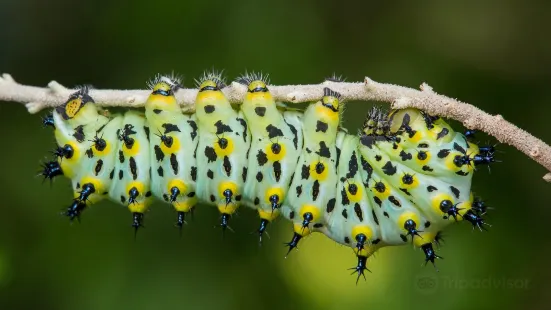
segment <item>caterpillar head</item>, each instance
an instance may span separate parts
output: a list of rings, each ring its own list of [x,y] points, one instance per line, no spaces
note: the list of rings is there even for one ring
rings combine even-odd
[[[269,84],[268,75],[264,75],[261,73],[252,73],[247,73],[237,79],[237,82],[246,86],[247,86],[247,93],[243,105],[251,104],[256,106],[260,105],[264,106],[269,105],[276,105],[267,86]]]
[[[76,93],[71,94],[67,101],[62,105],[56,108],[56,112],[61,115],[64,120],[67,120],[75,118],[87,103],[95,103],[91,96],[89,94],[89,90],[87,86],[80,88]]]
[[[341,94],[326,87],[325,89],[324,87],[324,95],[321,101],[322,106],[323,106],[328,109],[335,113],[338,113],[342,108],[342,100]]]
[[[152,91],[152,95],[173,96],[175,91],[183,87],[181,82],[181,78],[175,75],[174,74],[170,76],[166,75],[161,75],[157,74],[152,80],[148,82],[148,86]]]
[[[210,114],[217,112],[216,114],[223,113],[232,107],[221,90],[226,86],[225,81],[222,75],[222,72],[208,71],[207,70],[199,80],[196,80],[196,84],[199,89],[196,100],[196,107],[199,111],[204,109],[205,113]]]
[[[217,72],[213,70],[204,72],[201,78],[195,80],[196,85],[200,92],[209,91],[218,91],[227,86],[226,85],[225,80],[223,76],[223,71]]]

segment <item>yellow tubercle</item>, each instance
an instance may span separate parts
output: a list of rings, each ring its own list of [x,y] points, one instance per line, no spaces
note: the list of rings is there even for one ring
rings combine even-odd
[[[266,211],[259,209],[258,211],[260,219],[265,219],[271,222],[272,221],[278,217],[280,213],[278,209],[277,209],[273,211]]]
[[[238,206],[235,202],[233,202],[226,205],[225,203],[218,203],[217,207],[220,213],[223,213],[232,215],[237,210]]]
[[[345,186],[348,199],[354,203],[362,201],[363,197],[363,184],[359,184],[354,181],[350,181],[352,182],[348,182],[346,186]],[[354,194],[350,190],[350,185],[356,185],[356,190]]]
[[[128,205],[128,209],[133,213],[144,213],[146,212],[148,208],[148,204],[145,202],[141,202],[141,201],[139,202],[131,203]]]
[[[425,244],[430,243],[431,243],[434,241],[436,234],[437,233],[431,232],[419,232],[420,237],[418,236],[414,237],[413,239],[413,243],[416,247],[420,247]]]
[[[177,137],[170,134],[166,134],[166,136],[171,138],[172,139],[172,143],[168,146],[163,142],[160,143],[160,147],[164,154],[171,154],[176,153],[182,150],[181,146],[180,141]]]
[[[131,148],[128,148],[125,143],[122,143],[122,148],[124,155],[129,156],[134,156],[138,154],[140,150],[140,144],[137,139],[134,139],[134,143],[132,144]]]
[[[233,196],[237,195],[238,191],[238,188],[236,183],[229,181],[224,181],[226,182],[221,182],[218,187],[219,195],[221,197],[225,197],[224,195],[224,191],[228,189],[232,191]]]
[[[390,186],[381,180],[382,181],[377,182],[376,181],[372,187],[373,189],[372,191],[379,199],[383,200],[387,199],[391,192],[390,187]],[[378,188],[377,184],[381,182],[384,186],[384,191],[382,192],[380,192],[376,189]]]
[[[96,145],[95,147],[95,144],[92,148],[92,151],[95,156],[101,157],[108,156],[110,155],[112,151],[111,144],[109,141],[105,140],[105,146],[102,150],[98,150]]]
[[[414,189],[418,187],[419,186],[419,182],[418,178],[414,175],[404,175],[400,180],[400,188],[410,189]],[[407,181],[408,183],[404,182]]]
[[[274,153],[274,151],[272,148],[273,144],[269,144],[265,149],[265,152],[269,161],[273,162],[282,160],[285,156],[286,152],[286,148],[284,144],[277,143],[279,146],[279,153]]]
[[[314,180],[323,181],[326,179],[332,166],[323,160],[321,159],[315,161],[310,164],[310,174],[311,176]],[[318,164],[322,164],[323,165],[323,169],[318,167],[317,168]],[[317,173],[320,171],[322,173]]]
[[[398,225],[400,229],[407,232],[407,228],[406,230],[404,227],[405,222],[409,220],[413,220],[416,224],[418,229],[420,226],[420,222],[419,218],[417,214],[409,211],[402,213],[399,217],[397,221],[397,225]]]
[[[303,237],[308,235],[312,233],[312,232],[309,227],[303,227],[301,223],[295,223],[293,226],[293,228],[294,232]]]
[[[419,166],[423,166],[424,165],[430,161],[432,155],[430,151],[421,150],[416,154],[414,156],[416,161]]]
[[[214,142],[213,149],[214,147],[215,152],[219,157],[228,156],[233,153],[234,149],[234,143],[232,138],[224,136],[221,136],[218,140]],[[227,145],[223,148],[222,148],[220,140],[224,138],[227,142]]]
[[[303,218],[306,213],[311,213],[312,215],[312,221],[310,222],[315,222],[321,220],[322,218],[319,210],[316,206],[312,205],[303,205],[299,213],[300,214],[300,218]]]
[[[432,207],[435,213],[440,215],[444,215],[444,213],[440,208],[442,201],[447,200],[451,201],[452,203],[453,204],[454,204],[454,200],[453,199],[450,195],[442,193],[441,193],[434,196],[431,201]]]
[[[352,228],[351,235],[354,239],[357,235],[361,234],[365,235],[368,241],[370,242],[373,237],[373,231],[371,228],[371,227],[364,225],[357,225]]]
[[[189,212],[198,202],[196,195],[195,197],[189,199],[181,202],[175,202],[172,204],[175,210],[179,212]]]
[[[186,193],[187,190],[187,186],[184,181],[183,181],[179,179],[172,179],[174,180],[170,180],[167,185],[167,192],[170,193],[173,187],[175,187],[179,189],[181,195],[185,195],[183,194]]]
[[[81,178],[80,182],[81,186],[85,184],[91,183],[94,187],[96,195],[105,191],[103,183],[98,179],[94,177],[87,176],[82,178]]]
[[[137,181],[133,181],[128,184],[126,188],[126,194],[128,194],[131,190],[132,188],[136,188],[140,196],[144,196],[145,194],[145,185],[141,182]]]

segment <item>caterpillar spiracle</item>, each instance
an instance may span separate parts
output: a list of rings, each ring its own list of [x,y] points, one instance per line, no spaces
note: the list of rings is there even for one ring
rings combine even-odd
[[[353,249],[359,263],[353,269],[359,279],[367,269],[367,259],[382,247],[411,243],[424,251],[425,263],[439,259],[432,246],[441,240],[441,231],[452,222],[468,221],[476,228],[485,229],[486,204],[471,193],[471,180],[476,167],[494,162],[493,147],[478,147],[471,138],[453,130],[443,119],[415,109],[393,110],[388,113],[376,108],[370,110],[359,134],[350,134],[340,126],[344,104],[340,94],[326,87],[321,100],[310,104],[304,110],[292,109],[274,101],[264,77],[254,74],[243,75],[236,81],[247,86],[246,96],[238,107],[232,106],[221,90],[226,86],[220,74],[207,73],[199,80],[194,114],[184,114],[174,95],[182,86],[178,79],[160,75],[150,83],[151,93],[145,104],[145,111],[132,110],[121,114],[111,114],[97,106],[85,86],[72,94],[65,103],[44,119],[44,123],[54,128],[56,143],[55,160],[43,164],[42,175],[50,179],[62,175],[71,179],[74,197],[64,214],[73,220],[93,203],[107,198],[128,207],[132,214],[132,226],[138,230],[154,197],[171,205],[177,212],[176,225],[181,228],[187,215],[200,203],[216,206],[221,214],[220,226],[226,230],[232,216],[241,205],[257,210],[260,220],[258,234],[261,242],[267,225],[281,214],[293,223],[293,236],[288,245],[288,255],[306,235],[317,232]]]

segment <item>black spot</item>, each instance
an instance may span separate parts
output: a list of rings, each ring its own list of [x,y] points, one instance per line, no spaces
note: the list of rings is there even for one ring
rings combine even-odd
[[[431,185],[427,187],[427,191],[430,192],[432,192],[438,190],[437,188]]]
[[[377,140],[374,136],[368,135],[364,135],[360,136],[360,143],[365,146],[371,149]]]
[[[295,212],[293,211],[291,211],[289,215],[289,217],[291,220],[294,219],[295,215]]]
[[[243,182],[246,182],[248,169],[247,167],[243,167],[242,178]]]
[[[145,194],[145,197],[150,197],[152,195],[151,191],[147,191]]]
[[[99,159],[96,163],[95,170],[95,175],[97,176],[101,170],[103,166],[103,160]]]
[[[273,164],[273,168],[274,174],[276,181],[277,182],[279,182],[281,175],[282,171],[281,169],[281,165],[279,161],[275,161]]]
[[[344,242],[348,244],[350,243],[350,241],[349,237],[344,237]]]
[[[386,187],[384,183],[382,182],[377,182],[374,187],[376,191],[380,193],[384,193],[386,189]]]
[[[171,132],[181,132],[177,125],[168,123],[164,123],[166,124],[162,124],[162,126],[165,130],[165,132],[163,133],[167,134]]]
[[[400,207],[401,207],[401,205],[400,201],[395,198],[395,197],[391,195],[391,196],[388,197],[389,201],[395,205],[395,206]]]
[[[352,155],[349,161],[348,174],[347,172],[346,177],[347,179],[354,178],[358,170],[358,162],[357,158],[356,153],[357,152],[353,151]]]
[[[407,153],[403,150],[402,150],[399,155],[400,156],[402,161],[412,160],[410,159],[412,159],[412,155],[411,153]]]
[[[341,150],[340,148],[336,147],[336,163],[335,165],[338,170],[339,162],[340,162]]]
[[[363,170],[366,171],[367,175],[366,183],[367,182],[368,182],[371,178],[373,171],[373,169],[371,165],[365,160],[363,156],[360,156],[360,159]]]
[[[313,185],[312,192],[312,197],[314,201],[316,201],[318,197],[319,194],[320,184],[318,180],[316,180]]]
[[[113,179],[114,175],[114,173],[115,169],[113,168],[110,173],[109,176],[110,179]]]
[[[295,149],[298,149],[298,134],[297,130],[294,126],[290,124],[285,121],[286,123],[289,127],[294,136],[293,141]]]
[[[256,175],[256,179],[258,182],[262,182],[263,178],[263,176],[262,172],[258,171]]]
[[[426,165],[425,164],[422,168],[423,172],[424,171],[432,172],[433,170],[432,168]]]
[[[301,175],[303,180],[305,180],[309,178],[310,174],[310,167],[308,165],[304,165],[303,164],[302,169]]]
[[[226,173],[228,177],[230,176],[232,167],[231,163],[228,156],[224,156],[223,162],[223,166]]]
[[[437,140],[442,138],[446,136],[449,132],[450,131],[446,128],[443,128],[442,131],[437,134]]]
[[[431,226],[431,222],[430,221],[426,221],[424,225],[425,228],[429,228]]]
[[[176,156],[173,152],[173,154],[171,154],[170,161],[171,167],[172,169],[174,174],[176,175],[178,174],[179,166],[179,164]]]
[[[136,162],[134,158],[135,157],[130,157],[129,160],[129,166],[131,171],[132,177],[133,175],[133,180],[136,180],[137,178],[137,167]]]
[[[278,128],[270,124],[266,127],[266,130],[268,133],[270,139],[277,137],[282,137],[284,136],[282,131]]]
[[[466,172],[465,172],[461,170],[459,171],[457,171],[456,174],[462,176],[466,176],[470,173]]]
[[[207,146],[205,148],[205,156],[207,157],[208,161],[208,163],[215,162],[217,158],[216,152],[215,151],[213,147]]]
[[[323,226],[323,224],[321,223],[316,223],[312,226],[315,228],[322,228]]]
[[[320,149],[315,153],[322,157],[329,158],[330,158],[331,154],[329,149],[324,141],[320,141],[319,143]]]
[[[347,210],[345,209],[343,209],[342,213],[341,213],[344,218],[347,219],[348,217]]]
[[[150,131],[149,127],[145,126],[144,127],[144,131],[146,135],[147,140],[149,141],[150,139]]]
[[[450,152],[450,150],[448,149],[443,149],[439,151],[437,155],[440,158],[444,158],[448,156]]]
[[[215,196],[214,195],[210,195],[210,200],[211,202],[215,202],[216,200]]]
[[[187,122],[192,129],[192,133],[191,131],[190,135],[193,141],[196,137],[198,128],[196,122],[192,120],[188,120]]]
[[[163,194],[163,199],[168,202],[169,200],[169,198],[167,194]]]
[[[316,126],[316,132],[318,132],[320,131],[325,133],[326,132],[328,128],[328,124],[324,122],[318,120]]]
[[[349,205],[350,202],[346,191],[344,187],[341,191],[341,201],[342,205]]]
[[[156,114],[159,114],[163,111],[159,109],[155,109],[152,111]]]
[[[413,184],[414,180],[414,177],[411,175],[406,173],[406,174],[403,175],[402,180],[403,183],[408,185]]]
[[[193,166],[191,168],[190,174],[193,181],[196,181],[197,175],[197,167]]]
[[[378,238],[378,239],[373,240],[372,243],[373,244],[377,244],[382,240]]]
[[[310,154],[312,152],[307,146],[305,149],[308,154]]]
[[[240,201],[242,199],[242,195],[236,195],[235,198],[236,201]]]
[[[301,196],[302,192],[302,185],[298,185],[300,186],[296,186],[297,198]]]
[[[378,217],[377,216],[374,210],[372,208],[372,216],[376,224],[379,225]]]
[[[426,143],[421,143],[417,145],[419,146],[417,147],[422,148],[427,148],[430,146]]]
[[[356,203],[354,207],[354,210],[356,215],[361,222],[363,221],[363,213],[362,211],[359,203]]]
[[[410,196],[411,196],[411,192],[410,194],[409,191],[407,189],[403,188],[399,188],[401,191]]]
[[[334,198],[333,198],[328,201],[326,209],[327,213],[331,213],[332,212],[334,208],[336,203],[336,199]]]
[[[258,116],[263,117],[264,117],[266,112],[266,108],[264,107],[256,107],[255,110],[255,112]]]
[[[122,204],[123,202],[123,205],[126,201],[126,200],[125,196],[121,195],[120,200]]]
[[[119,180],[122,180],[123,176],[123,170],[119,170],[119,176],[118,174]]]
[[[254,204],[257,205],[258,205],[260,201],[258,197],[257,196],[254,200]]]
[[[385,174],[390,176],[395,174],[397,170],[395,166],[392,165],[391,161],[388,161],[382,168],[382,169]]]
[[[427,158],[428,157],[426,152],[424,151],[419,151],[418,155],[417,153],[417,158],[420,160],[426,160]]]
[[[212,170],[209,169],[207,172],[207,177],[211,179],[213,179],[214,175]]]
[[[215,110],[215,106],[213,105],[205,105],[204,108],[205,113],[210,114],[214,112]]]
[[[216,134],[219,135],[220,135],[226,132],[233,132],[233,130],[227,125],[223,124],[221,120],[218,120],[215,124],[215,125],[217,129]]]
[[[379,155],[376,155],[375,158],[376,161],[379,161],[383,158]]]
[[[259,166],[263,166],[268,161],[266,153],[265,153],[261,150],[259,150],[257,154],[257,161],[259,165]]]
[[[375,202],[380,206],[378,207],[382,207],[382,202],[380,198],[376,196],[373,197],[375,198],[373,198]]]
[[[94,154],[93,156],[93,151],[90,147],[90,149],[88,149],[85,151],[85,155],[86,154],[88,158],[93,158]]]
[[[237,121],[239,121],[243,128],[243,134],[242,132],[243,140],[246,141],[247,133],[247,124],[245,120],[241,118],[236,118]]]
[[[405,235],[401,234],[400,233],[400,238],[401,238],[403,242],[407,242],[407,237]]]
[[[80,143],[84,142],[85,138],[85,135],[83,129],[83,125],[80,125],[76,127],[74,131],[73,137]]]
[[[165,176],[164,175],[164,171],[162,167],[163,166],[159,166],[157,170],[158,175],[161,177]]]
[[[466,150],[458,144],[456,143],[454,143],[453,148],[457,151],[463,153],[461,154],[466,154]]]
[[[120,163],[124,163],[125,159],[124,154],[122,150],[119,150],[119,159]]]
[[[164,160],[164,154],[162,150],[159,145],[155,145],[154,148],[156,159],[158,162]],[[121,162],[121,164],[124,160],[124,156],[118,158],[123,160]],[[119,154],[122,155],[122,153]]]
[[[389,214],[385,211],[384,213],[383,211],[383,215],[388,218],[389,218]]]
[[[453,193],[456,198],[459,198],[460,194],[460,190],[453,186],[450,186],[450,189]]]

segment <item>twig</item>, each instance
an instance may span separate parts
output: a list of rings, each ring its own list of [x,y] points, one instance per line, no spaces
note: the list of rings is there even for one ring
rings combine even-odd
[[[376,82],[366,77],[363,83],[337,82],[327,81],[320,84],[300,85],[270,86],[270,90],[274,98],[278,101],[296,103],[316,101],[323,96],[323,88],[328,86],[340,93],[345,100],[354,101],[378,101],[391,103],[392,108],[399,109],[410,107],[423,110],[431,114],[454,119],[463,123],[465,127],[482,131],[494,136],[498,141],[511,145],[524,153],[550,171],[551,167],[551,147],[542,141],[507,121],[500,115],[492,116],[469,104],[438,94],[424,82],[418,90],[401,86]],[[54,81],[50,82],[47,88],[43,88],[19,84],[8,74],[3,74],[0,78],[0,101],[10,101],[24,103],[30,113],[34,114],[45,108],[63,104],[74,89],[68,89]],[[151,91],[147,90],[101,90],[91,89],[90,94],[100,106],[142,107]],[[197,94],[197,89],[181,89],[176,92],[176,97],[185,112],[194,112],[194,101]],[[243,98],[246,92],[246,87],[235,82],[222,90],[232,103],[239,103]],[[551,172],[543,177],[544,181],[551,182]]]

